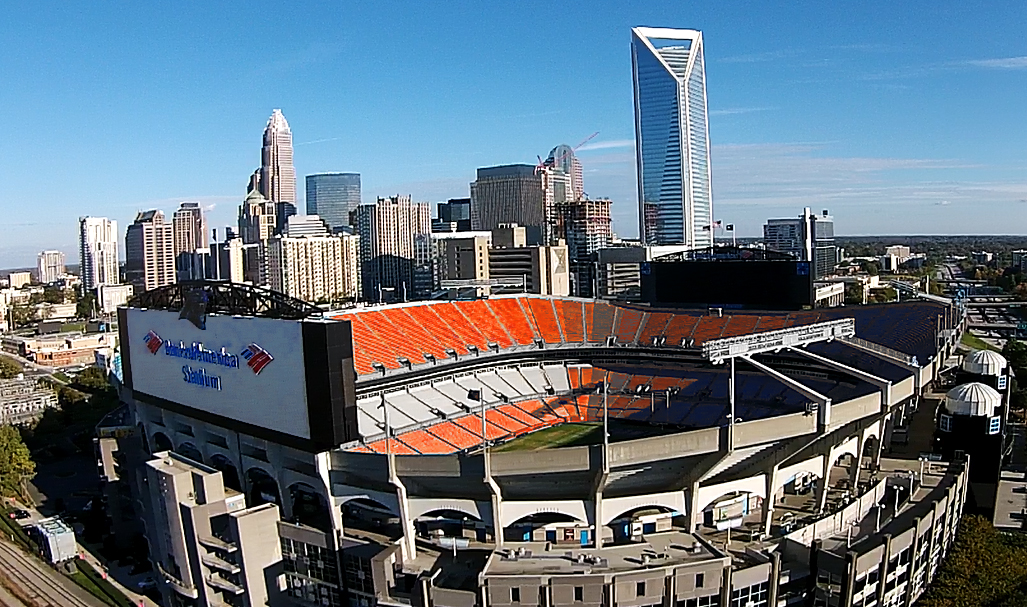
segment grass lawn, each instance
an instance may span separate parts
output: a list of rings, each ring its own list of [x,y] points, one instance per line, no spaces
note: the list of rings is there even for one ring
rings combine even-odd
[[[999,351],[999,349],[989,344],[967,330],[963,335],[961,340],[961,344],[968,347],[978,350],[988,350]]]
[[[602,423],[567,423],[542,429],[535,432],[518,437],[495,448],[496,452],[513,451],[531,451],[548,448],[591,444],[601,439]]]
[[[54,372],[53,377],[58,380],[66,383],[70,383],[72,381],[70,377],[63,372],[59,371],[55,373]]]
[[[86,327],[86,323],[82,322],[77,322],[73,323],[65,323],[60,327],[60,332],[84,332]]]

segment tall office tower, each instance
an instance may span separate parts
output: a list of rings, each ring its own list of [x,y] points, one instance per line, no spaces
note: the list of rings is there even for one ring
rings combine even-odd
[[[266,285],[266,265],[263,258],[263,244],[274,234],[277,224],[277,215],[275,205],[256,190],[251,190],[240,206],[238,222],[239,233],[244,247],[244,275],[246,281],[256,285]]]
[[[353,234],[331,235],[326,224],[315,215],[289,218],[284,232],[271,238],[266,244],[268,265],[268,287],[287,295],[313,303],[326,302],[356,301],[360,296],[360,274],[359,237]]]
[[[364,297],[368,301],[376,302],[388,299],[408,300],[417,296],[414,292],[415,264],[423,247],[419,246],[417,237],[430,234],[430,210],[427,203],[413,203],[410,196],[379,197],[375,203],[361,204],[356,211],[356,227],[360,240],[362,270],[361,275]]]
[[[198,249],[204,249],[208,247],[207,223],[199,203],[195,202],[182,202],[178,210],[174,212],[172,219],[173,231],[174,253],[176,268],[182,279],[188,274],[187,266],[192,255]]]
[[[608,199],[580,199],[557,204],[559,236],[565,240],[572,260],[589,260],[592,253],[610,246],[612,242],[612,227],[611,208],[612,202]]]
[[[305,176],[306,192],[306,214],[311,215],[317,215],[327,223],[333,232],[350,225],[350,214],[361,202],[361,179],[359,173],[319,173]]]
[[[437,203],[437,216],[432,223],[432,233],[457,232],[466,232],[471,230],[471,198],[450,199],[446,202]]]
[[[138,213],[136,219],[128,228],[126,234],[126,278],[128,283],[132,284],[137,293],[153,289],[176,282],[173,229],[172,224],[166,221],[163,212],[159,210],[150,210]]]
[[[37,275],[38,281],[42,284],[49,284],[57,281],[65,272],[65,256],[63,252],[52,250],[47,250],[38,254],[37,259]]]
[[[84,292],[88,292],[104,285],[120,284],[118,250],[119,235],[116,221],[101,217],[82,217],[79,219],[80,227],[79,241],[80,263],[79,270]]]
[[[570,176],[573,196],[571,197],[576,200],[584,197],[583,178],[583,170],[579,159],[575,156],[574,151],[571,147],[565,144],[561,144],[553,149],[545,162],[545,166],[558,168],[566,174]]]
[[[262,195],[276,204],[277,231],[284,229],[288,217],[296,214],[296,180],[293,157],[292,133],[286,120],[280,109],[275,109],[269,119],[263,134],[263,142],[259,182],[259,190]]]
[[[504,224],[518,223],[526,228],[528,240],[531,244],[549,244],[554,236],[555,217],[553,205],[573,197],[570,176],[555,168],[538,168],[532,165],[518,164],[478,168],[476,181],[471,184],[471,219],[472,229],[490,231]]]
[[[702,35],[700,31],[641,27],[632,29],[632,49],[640,234],[643,245],[682,244],[698,248],[713,246],[711,176],[705,71]]]
[[[812,262],[815,279],[820,279],[833,273],[838,262],[837,248],[834,242],[834,230],[833,219],[825,209],[821,215],[812,214],[809,208],[805,208],[803,214],[797,218],[777,219],[769,219],[764,226],[764,244],[767,249],[790,254],[799,260]]]

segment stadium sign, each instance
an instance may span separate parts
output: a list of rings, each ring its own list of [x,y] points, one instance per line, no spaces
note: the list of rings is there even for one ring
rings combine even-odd
[[[855,336],[855,319],[848,318],[777,330],[735,337],[707,340],[702,347],[703,356],[715,364],[729,358],[773,351],[787,347],[795,347],[817,342],[826,341],[838,338],[847,338]]]
[[[239,355],[231,354],[223,346],[219,351],[207,350],[202,343],[195,342],[189,345],[181,341],[177,344],[161,338],[155,331],[151,330],[144,336],[143,341],[150,354],[155,355],[162,351],[166,356],[235,369],[240,368],[240,355],[246,362],[246,366],[257,376],[274,359],[268,352],[255,343],[249,344]],[[181,367],[184,382],[221,391],[222,387],[221,376],[209,373],[202,367],[194,368],[188,364]]]

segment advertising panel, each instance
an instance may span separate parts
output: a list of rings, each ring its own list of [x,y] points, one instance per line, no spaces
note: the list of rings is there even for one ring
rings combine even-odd
[[[128,309],[127,335],[121,348],[129,348],[132,390],[216,415],[306,439],[310,438],[303,349],[302,324],[298,321],[248,317],[210,315],[206,317],[205,330],[172,311]]]

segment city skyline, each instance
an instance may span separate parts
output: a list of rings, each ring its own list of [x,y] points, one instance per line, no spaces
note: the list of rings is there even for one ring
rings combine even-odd
[[[82,215],[106,216],[128,225],[137,211],[159,207],[169,214],[183,200],[202,204],[213,228],[231,224],[254,164],[254,134],[272,108],[281,107],[295,130],[296,176],[333,170],[362,173],[364,202],[396,193],[431,202],[464,196],[478,167],[530,161],[555,145],[575,142],[598,130],[601,134],[580,150],[588,195],[613,199],[614,229],[625,238],[637,235],[629,28],[644,25],[702,30],[706,46],[715,218],[737,225],[739,236],[756,236],[766,218],[795,215],[805,206],[831,208],[841,234],[900,233],[1027,233],[1026,140],[1015,98],[1027,75],[1027,52],[1009,24],[1024,22],[1027,7],[966,7],[950,2],[930,11],[873,2],[857,6],[742,9],[740,4],[608,7],[587,24],[559,16],[541,26],[527,12],[493,7],[491,24],[462,51],[440,35],[427,42],[412,34],[426,27],[457,31],[469,26],[467,12],[452,6],[427,15],[386,7],[357,9],[340,31],[341,11],[327,10],[321,26],[298,19],[307,11],[285,8],[281,35],[260,51],[280,86],[252,93],[245,67],[256,48],[251,22],[193,7],[151,31],[140,9],[107,14],[100,10],[73,20],[55,5],[13,14],[0,29],[20,52],[6,54],[0,65],[24,86],[2,94],[16,122],[0,153],[9,159],[8,237],[0,247],[0,267],[31,266],[38,251],[57,248],[76,260],[76,218]],[[582,47],[576,69],[561,75],[560,88],[588,91],[559,105],[547,91],[555,82],[530,67],[563,37]],[[411,37],[415,52],[363,47],[369,23],[393,17],[397,33]],[[87,117],[102,111],[109,133],[99,149],[84,153]],[[410,98],[372,93],[414,76],[425,78],[425,94]],[[212,42],[201,57],[185,48],[198,22]],[[117,41],[98,38],[108,22],[133,33]],[[986,31],[972,46],[948,43],[963,34]]]

